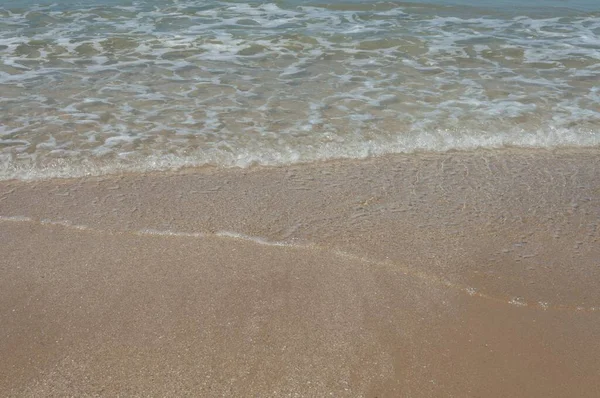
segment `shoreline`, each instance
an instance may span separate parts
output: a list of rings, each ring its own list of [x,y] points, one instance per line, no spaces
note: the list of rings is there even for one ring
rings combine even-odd
[[[496,148],[478,147],[480,148],[454,149],[440,151],[418,150],[407,152],[395,152],[372,155],[361,157],[337,157],[289,163],[275,164],[258,164],[254,162],[247,166],[229,165],[223,166],[212,164],[183,164],[163,169],[127,169],[132,166],[125,164],[123,169],[112,169],[106,164],[87,164],[86,168],[95,168],[95,172],[70,176],[54,175],[50,176],[19,178],[15,177],[0,179],[0,182],[25,182],[85,179],[119,177],[139,175],[153,175],[199,173],[214,172],[222,173],[231,172],[255,171],[296,167],[325,166],[329,164],[342,164],[360,162],[376,161],[380,159],[408,158],[412,157],[423,158],[444,156],[478,154],[498,155],[523,154],[547,154],[556,153],[565,154],[569,153],[574,154],[596,153],[600,148],[599,146],[576,147],[572,146],[543,148],[535,147],[504,146]],[[58,163],[63,163],[62,168],[66,162],[62,159],[58,159]],[[57,164],[52,163],[44,167],[55,167]],[[159,159],[155,161],[165,161]]]
[[[600,267],[600,148],[539,150],[517,149],[391,155],[361,160],[336,160],[300,165],[230,169],[187,168],[180,171],[32,181],[0,180],[0,323],[4,325],[0,356],[10,359],[0,364],[0,396],[108,395],[122,393],[134,395],[243,395],[444,396],[597,396],[600,317]]]
[[[334,256],[354,260],[366,264],[387,267],[393,267],[401,269],[404,274],[452,289],[469,296],[504,304],[520,307],[526,307],[543,311],[551,310],[556,311],[593,312],[600,311],[600,306],[594,306],[586,307],[580,306],[552,305],[547,302],[529,302],[513,297],[496,297],[479,292],[471,286],[458,286],[444,279],[432,278],[431,276],[389,261],[382,261],[360,256],[340,250],[333,250],[326,247],[313,244],[300,244],[265,240],[260,237],[249,236],[229,231],[221,231],[214,233],[195,233],[171,231],[148,230],[124,231],[116,233],[113,231],[93,229],[83,225],[72,224],[67,221],[55,221],[47,219],[38,220],[22,217],[0,217],[0,223],[32,223],[38,226],[55,227],[102,235],[107,234],[114,234],[124,236],[130,235],[135,236],[162,237],[176,239],[193,239],[242,241],[264,246],[286,248],[298,250],[312,250],[320,252],[327,252]]]

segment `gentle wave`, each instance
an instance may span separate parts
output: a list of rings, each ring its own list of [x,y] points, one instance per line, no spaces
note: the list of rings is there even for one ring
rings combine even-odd
[[[152,154],[144,156],[134,154],[126,158],[103,160],[91,158],[62,158],[36,163],[27,160],[18,162],[8,161],[0,162],[0,180],[14,179],[31,180],[93,176],[129,172],[143,172],[177,170],[188,167],[210,166],[228,168],[245,168],[258,165],[275,166],[339,159],[359,159],[396,153],[433,152],[442,152],[452,150],[497,149],[510,147],[533,148],[595,147],[600,145],[600,135],[590,132],[575,132],[567,130],[555,130],[549,133],[540,131],[536,133],[515,132],[503,135],[495,134],[439,132],[414,137],[401,135],[396,142],[355,141],[342,144],[325,143],[302,147],[260,148],[260,141],[252,148],[245,148],[239,151],[213,151],[199,150],[194,154],[184,155],[166,154],[160,155]]]
[[[65,6],[61,5],[0,8],[0,178],[41,178],[166,169],[188,166],[246,167],[253,164],[275,165],[338,158],[360,158],[388,153],[516,146],[523,147],[598,146],[600,141],[600,14],[592,12],[556,12],[552,15],[516,15],[488,10],[402,3],[340,3],[325,5],[180,1],[125,4],[114,1],[111,5]]]

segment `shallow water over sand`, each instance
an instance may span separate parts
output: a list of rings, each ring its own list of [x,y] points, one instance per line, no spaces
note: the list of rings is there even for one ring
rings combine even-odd
[[[499,8],[491,5],[385,2],[358,3],[348,2],[321,3],[305,2],[260,3],[179,1],[143,2],[90,2],[49,5],[2,5],[0,18],[0,178],[36,178],[168,169],[208,164],[221,167],[284,164],[339,158],[359,158],[387,153],[506,147],[588,147],[600,144],[600,94],[597,83],[600,78],[600,10],[584,2],[558,7],[557,2]]]
[[[200,395],[403,396],[597,396],[600,317],[600,244],[600,157],[597,150],[514,150],[398,155],[359,161],[347,160],[274,168],[232,169],[206,168],[181,171],[42,181],[0,181],[0,302],[0,356],[10,360],[0,361],[0,395],[26,396],[116,394]]]

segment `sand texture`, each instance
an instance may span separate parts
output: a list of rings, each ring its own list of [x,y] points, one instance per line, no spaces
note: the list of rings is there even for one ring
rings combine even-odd
[[[599,397],[600,388],[600,149],[545,151],[513,150],[434,154],[395,155],[360,161],[341,161],[272,168],[230,169],[191,169],[170,173],[133,174],[60,180],[0,182],[0,396],[196,396],[501,397]]]

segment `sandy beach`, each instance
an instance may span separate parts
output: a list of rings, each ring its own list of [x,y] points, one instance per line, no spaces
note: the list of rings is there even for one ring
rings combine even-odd
[[[166,173],[130,174],[72,179],[0,181],[0,396],[167,396],[530,397],[600,397],[600,149],[506,150],[384,156],[372,159],[323,162],[303,165],[241,169],[196,168]]]

